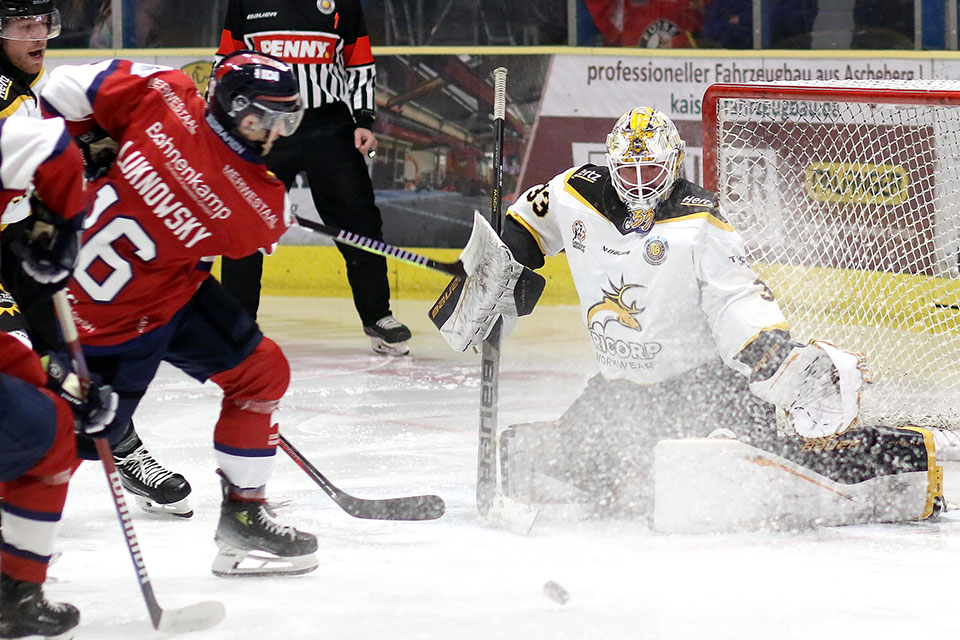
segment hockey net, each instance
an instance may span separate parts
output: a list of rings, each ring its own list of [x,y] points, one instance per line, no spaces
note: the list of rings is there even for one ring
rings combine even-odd
[[[779,301],[797,341],[821,338],[866,355],[873,380],[862,395],[864,424],[906,424],[960,428],[960,241],[960,81],[890,81],[822,84],[712,85],[704,96],[703,113],[705,187],[718,192],[722,205],[744,240],[749,260]]]

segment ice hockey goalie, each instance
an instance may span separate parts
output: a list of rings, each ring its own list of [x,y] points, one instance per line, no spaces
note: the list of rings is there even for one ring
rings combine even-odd
[[[930,516],[940,502],[940,478],[932,432],[915,429],[880,429],[858,424],[859,392],[866,379],[862,358],[824,340],[798,345],[772,293],[748,265],[741,240],[712,193],[683,178],[684,143],[670,118],[650,107],[637,107],[622,115],[607,138],[607,164],[574,167],[526,191],[508,211],[502,238],[517,261],[534,270],[544,265],[544,257],[565,252],[581,304],[582,316],[601,371],[557,421],[511,426],[498,433],[500,489],[504,496],[531,504],[545,512],[558,505],[579,516],[653,517],[670,530],[683,530],[682,519],[695,505],[716,506],[691,530],[914,519]],[[778,434],[777,411],[791,433]],[[716,432],[728,438],[707,438]]]

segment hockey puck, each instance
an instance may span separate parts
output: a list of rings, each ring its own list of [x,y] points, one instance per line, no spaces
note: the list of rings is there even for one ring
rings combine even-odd
[[[543,587],[543,591],[546,596],[555,602],[561,605],[566,604],[569,599],[569,594],[564,588],[554,581],[547,581]]]

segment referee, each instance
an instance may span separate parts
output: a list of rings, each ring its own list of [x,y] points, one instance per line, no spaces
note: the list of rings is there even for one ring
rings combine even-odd
[[[306,108],[303,120],[295,135],[277,140],[266,163],[289,189],[298,173],[306,172],[315,206],[324,223],[382,241],[382,220],[364,158],[374,152],[378,144],[371,130],[375,118],[374,81],[376,73],[360,0],[230,0],[216,60],[237,49],[257,50],[281,58],[295,67]],[[371,337],[373,350],[386,355],[407,355],[410,330],[392,316],[385,257],[337,244],[346,262],[347,276],[365,333]],[[223,259],[221,282],[255,318],[258,309],[263,256],[259,253],[240,260]]]

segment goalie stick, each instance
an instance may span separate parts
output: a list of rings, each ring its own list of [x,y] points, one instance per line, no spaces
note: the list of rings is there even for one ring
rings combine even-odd
[[[500,356],[503,320],[499,317],[481,347],[481,394],[478,451],[476,502],[478,511],[483,518],[496,525],[524,534],[528,533],[535,521],[537,514],[533,508],[498,493],[497,447],[496,438],[498,414]],[[499,66],[494,72],[494,154],[493,161],[494,179],[491,205],[490,224],[498,236],[502,231],[503,143],[505,114],[507,69]]]
[[[215,626],[225,618],[225,607],[220,601],[204,601],[180,608],[166,609],[160,606],[156,598],[141,551],[108,440],[104,437],[93,438],[99,458],[102,462],[119,522],[123,531],[125,542],[136,572],[141,592],[149,613],[153,627],[162,632],[179,633],[203,630]],[[90,374],[79,342],[71,308],[65,290],[60,289],[53,297],[56,314],[64,339],[68,346],[76,371],[85,389],[89,387]]]
[[[296,216],[296,221],[301,227],[332,238],[338,242],[370,252],[413,264],[426,269],[437,271],[463,278],[467,276],[463,260],[452,263],[437,261],[413,252],[351,232]],[[545,285],[545,279],[525,266],[516,285],[514,292],[519,316],[528,315],[533,309],[541,294]],[[496,226],[495,228],[499,236],[499,230]]]
[[[281,434],[279,434],[280,446],[298,466],[306,472],[345,512],[354,517],[364,519],[417,521],[422,520],[433,520],[441,517],[445,511],[445,502],[437,495],[425,495],[380,499],[365,499],[352,496],[342,491],[334,485]]]

